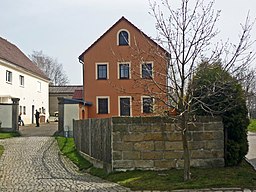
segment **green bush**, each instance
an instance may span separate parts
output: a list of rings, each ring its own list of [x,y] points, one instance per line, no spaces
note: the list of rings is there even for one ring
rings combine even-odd
[[[248,131],[252,132],[256,132],[256,119],[252,119],[251,118],[250,123],[248,127]]]
[[[226,142],[225,161],[226,166],[233,166],[239,164],[248,152],[247,129],[249,124],[248,113],[246,105],[245,95],[243,90],[240,84],[228,73],[222,69],[219,63],[212,64],[204,63],[199,66],[199,67],[191,85],[193,89],[193,98],[197,98],[193,102],[194,106],[193,109],[196,115],[218,115],[222,117],[227,140]]]

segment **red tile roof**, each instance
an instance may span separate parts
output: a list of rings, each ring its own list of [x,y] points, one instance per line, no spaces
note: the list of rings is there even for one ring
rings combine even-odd
[[[34,64],[32,62],[18,47],[4,39],[0,37],[0,59],[7,61],[17,66],[22,68],[22,69],[30,72],[38,76],[47,80],[49,80],[49,78]]]
[[[71,94],[73,95],[76,89],[77,90],[83,90],[83,86],[81,85],[64,85],[62,86],[49,86],[49,93],[52,94]]]
[[[83,90],[75,90],[74,94],[73,95],[72,99],[79,99],[77,100],[83,99]]]

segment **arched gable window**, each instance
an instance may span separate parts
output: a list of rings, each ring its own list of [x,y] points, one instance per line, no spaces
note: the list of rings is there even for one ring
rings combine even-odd
[[[118,45],[124,46],[129,45],[129,33],[127,31],[123,30],[121,30],[118,35]]]

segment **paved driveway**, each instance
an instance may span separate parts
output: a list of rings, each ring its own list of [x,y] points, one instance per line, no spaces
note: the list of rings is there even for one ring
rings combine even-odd
[[[21,131],[24,137],[13,138],[4,140],[0,140],[0,143],[5,146],[5,151],[0,160],[0,191],[40,191],[47,191],[51,192],[56,191],[107,191],[111,192],[128,191],[129,190],[118,185],[86,174],[80,174],[76,172],[69,161],[60,155],[57,143],[53,137],[43,136],[39,136],[39,132],[49,135],[52,130],[45,131],[49,128],[45,127],[44,132],[42,127],[38,128],[30,127],[25,127],[26,130]],[[37,130],[32,133],[35,128]]]
[[[249,148],[248,155],[247,153],[246,157],[249,161],[254,167],[255,170],[256,168],[256,133],[248,132],[248,136]]]

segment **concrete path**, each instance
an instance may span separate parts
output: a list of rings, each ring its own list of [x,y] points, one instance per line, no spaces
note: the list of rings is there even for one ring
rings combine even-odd
[[[249,148],[248,155],[247,153],[246,157],[249,161],[254,167],[255,171],[256,169],[256,133],[248,132],[248,136]]]
[[[64,158],[59,151],[56,140],[52,137],[46,137],[41,135],[50,135],[54,131],[45,125],[38,128],[32,126],[29,126],[21,128],[22,137],[0,140],[0,144],[5,146],[5,151],[0,160],[0,192],[11,191],[23,192],[31,191],[35,192],[40,191],[46,192],[63,191],[104,191],[112,192],[127,191],[131,191],[118,185],[87,174],[80,174],[76,172],[70,161]]]
[[[40,124],[40,127],[35,127],[35,125],[31,124],[30,125],[20,126],[19,129],[20,132],[23,137],[40,136],[52,136],[58,129],[58,123],[56,122],[52,122],[50,123],[46,123]]]

